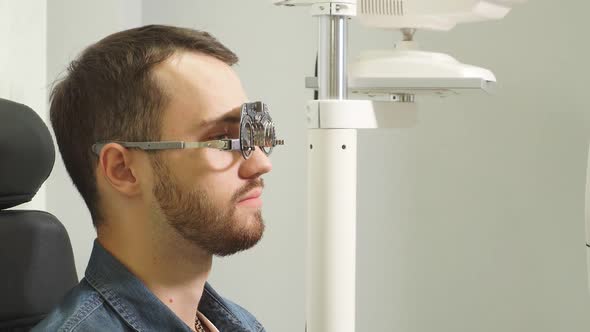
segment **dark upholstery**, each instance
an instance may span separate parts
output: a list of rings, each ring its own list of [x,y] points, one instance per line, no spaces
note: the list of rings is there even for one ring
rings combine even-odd
[[[0,98],[0,209],[12,207],[31,200],[51,172],[55,158],[55,153],[52,139],[48,129],[36,113],[26,106],[6,100]]]
[[[55,159],[55,153],[52,139],[48,129],[36,113],[24,105],[0,99],[0,331],[27,331],[57,305],[68,290],[77,284],[77,279],[72,249],[67,233],[63,225],[52,215],[43,211],[4,210],[31,200],[50,173]]]

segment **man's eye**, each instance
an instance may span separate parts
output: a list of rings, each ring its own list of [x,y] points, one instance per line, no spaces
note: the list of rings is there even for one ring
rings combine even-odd
[[[229,137],[227,133],[224,133],[222,134],[210,137],[210,139],[215,140],[217,140],[228,139]]]

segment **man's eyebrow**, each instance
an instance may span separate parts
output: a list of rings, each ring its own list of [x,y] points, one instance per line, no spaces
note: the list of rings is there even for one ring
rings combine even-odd
[[[224,123],[231,124],[235,124],[240,123],[241,119],[241,114],[237,114],[233,112],[228,114],[227,114],[217,118],[209,119],[202,120],[199,124],[199,128],[203,128]]]

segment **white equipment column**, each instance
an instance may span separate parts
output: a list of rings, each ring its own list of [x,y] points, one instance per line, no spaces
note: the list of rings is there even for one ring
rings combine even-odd
[[[308,332],[355,332],[356,222],[357,142],[357,129],[344,126],[335,129],[328,123],[322,123],[322,106],[328,104],[336,108],[345,106],[348,88],[346,70],[348,17],[355,5],[343,3],[320,3],[312,6],[312,13],[319,17],[318,80],[319,100],[310,103],[315,111],[307,114],[311,118],[308,133],[309,146],[308,155],[308,218],[307,283],[306,306]]]
[[[319,17],[319,42],[317,87],[319,91],[319,100],[310,101],[307,106],[309,150],[308,157],[308,266],[306,303],[308,332],[355,332],[357,145],[357,129],[390,128],[411,128],[416,122],[415,93],[443,96],[464,91],[491,90],[496,80],[492,72],[482,68],[462,64],[446,54],[419,51],[411,40],[415,29],[449,30],[457,24],[503,18],[510,11],[512,6],[527,0],[416,0],[407,1],[373,0],[270,0],[277,6],[311,6],[312,15]],[[364,25],[376,28],[402,29],[404,40],[395,49],[374,51],[363,54],[353,63],[349,72],[351,80],[347,82],[347,20],[357,15],[357,2],[359,17]],[[348,82],[353,93],[374,100],[347,100]],[[588,239],[590,248],[590,212],[588,212]],[[308,80],[306,87],[314,87],[315,80]]]
[[[586,177],[587,175],[586,183],[585,206],[585,213],[586,243],[587,273],[587,277],[588,287],[590,291],[590,150],[589,148],[588,157],[587,170]]]

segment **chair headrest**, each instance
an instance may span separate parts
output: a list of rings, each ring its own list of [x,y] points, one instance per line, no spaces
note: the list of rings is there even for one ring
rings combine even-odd
[[[53,167],[55,159],[55,152],[52,137],[47,127],[39,116],[30,108],[24,105],[0,98],[0,210],[18,205],[31,200],[48,177]]]

